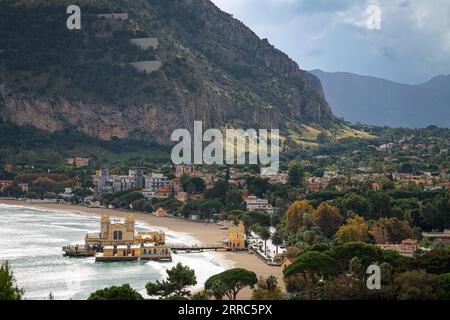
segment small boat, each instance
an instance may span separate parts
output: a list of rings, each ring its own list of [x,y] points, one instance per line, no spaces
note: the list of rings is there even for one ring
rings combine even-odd
[[[92,257],[96,255],[96,251],[94,248],[83,245],[67,245],[62,248],[62,252],[63,251],[65,256],[74,257]]]

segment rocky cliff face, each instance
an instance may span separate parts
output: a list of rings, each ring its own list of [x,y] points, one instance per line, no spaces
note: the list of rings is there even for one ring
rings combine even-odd
[[[330,121],[334,118],[324,98],[320,82],[316,77],[304,71],[285,54],[275,48],[266,40],[261,40],[243,24],[220,10],[207,0],[175,0],[169,1],[143,0],[113,2],[131,16],[129,21],[99,21],[93,14],[113,9],[102,3],[83,10],[83,30],[71,33],[65,29],[65,9],[57,6],[42,6],[37,9],[31,5],[22,6],[2,4],[0,10],[0,76],[0,118],[22,125],[27,124],[50,131],[74,128],[101,139],[122,138],[151,139],[166,145],[172,131],[177,128],[190,128],[195,120],[203,120],[206,127],[216,127],[228,124],[239,127],[279,128],[283,130],[289,124]],[[163,67],[153,74],[139,74],[130,68],[118,67],[125,62],[135,62],[143,59],[156,59],[162,61]],[[142,33],[159,39],[160,47],[155,51],[151,50],[144,52],[128,43],[128,38],[142,36]],[[21,23],[25,24],[20,33],[40,39],[21,42],[13,41],[15,31]],[[26,23],[20,19],[37,23]]]

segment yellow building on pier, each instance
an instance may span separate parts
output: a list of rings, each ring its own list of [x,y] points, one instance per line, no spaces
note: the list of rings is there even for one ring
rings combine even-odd
[[[165,233],[156,231],[154,232],[143,232],[135,233],[135,220],[131,214],[127,214],[124,221],[119,219],[110,219],[110,215],[102,215],[101,220],[101,226],[100,233],[88,233],[85,237],[85,243],[89,246],[101,246],[99,247],[109,246],[128,245],[150,243],[165,244]]]
[[[246,241],[245,228],[244,224],[241,220],[238,225],[232,223],[228,226],[227,249],[230,250],[245,250],[246,246],[245,241]]]

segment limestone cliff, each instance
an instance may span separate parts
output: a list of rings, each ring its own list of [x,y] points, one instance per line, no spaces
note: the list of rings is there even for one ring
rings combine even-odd
[[[18,124],[29,124],[52,132],[69,128],[73,128],[102,139],[120,138],[151,139],[166,145],[173,128],[190,128],[195,120],[203,120],[207,127],[230,125],[242,127],[279,128],[305,123],[326,123],[334,118],[323,95],[320,81],[314,76],[304,71],[284,53],[276,49],[266,40],[261,40],[243,24],[220,10],[208,0],[122,0],[118,1],[80,1],[83,17],[82,31],[69,31],[65,26],[66,14],[64,5],[38,1],[21,1],[19,5],[11,0],[0,4],[0,118]],[[128,65],[135,62],[149,60],[161,61],[163,67],[150,74],[140,73]],[[129,38],[158,37],[159,48],[144,50],[130,43]],[[130,18],[126,20],[99,19],[97,13],[126,12]]]

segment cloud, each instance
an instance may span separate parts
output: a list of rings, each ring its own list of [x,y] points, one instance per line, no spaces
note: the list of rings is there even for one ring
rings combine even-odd
[[[345,71],[382,77],[402,82],[413,83],[423,82],[437,74],[450,73],[450,29],[450,1],[444,0],[425,1],[421,0],[212,0],[223,10],[231,13],[250,27],[260,36],[266,38],[277,47],[287,53],[299,63],[302,68],[307,69],[319,68],[329,71]],[[368,14],[366,10],[369,5],[378,5],[381,9],[381,30],[368,30],[367,25]]]

